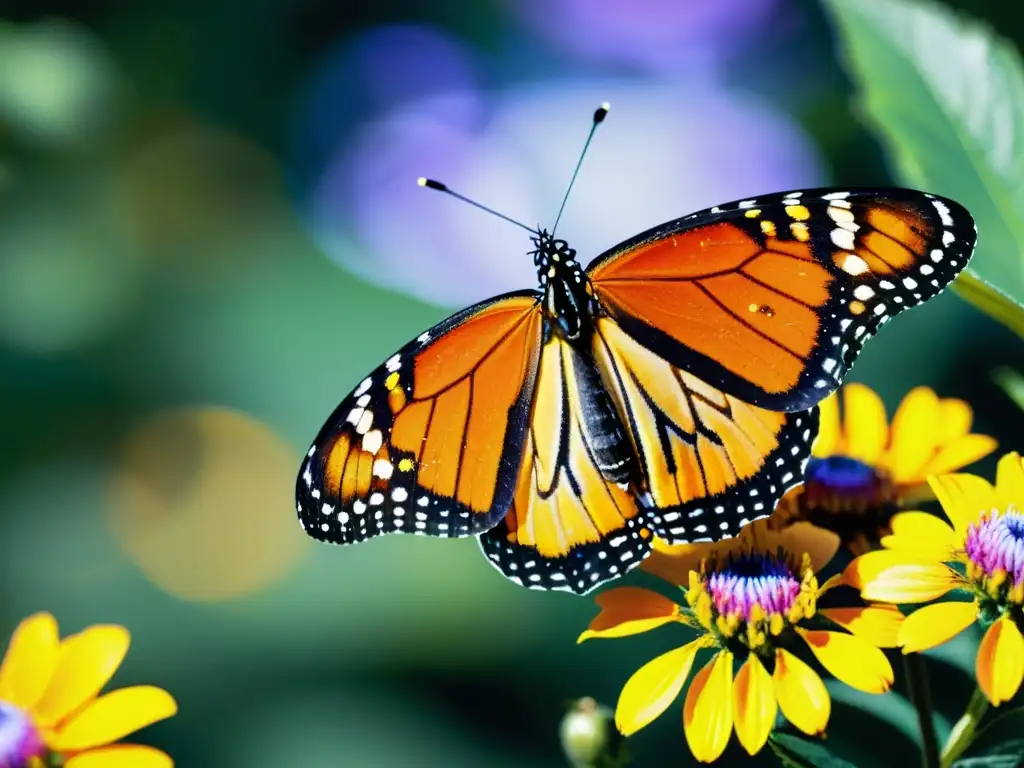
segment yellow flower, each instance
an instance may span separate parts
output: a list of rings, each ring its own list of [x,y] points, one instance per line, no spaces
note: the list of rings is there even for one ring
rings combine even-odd
[[[860,556],[847,567],[841,581],[860,588],[865,599],[894,603],[928,603],[954,592],[974,598],[969,601],[959,600],[931,603],[907,617],[897,637],[904,654],[924,650],[946,642],[979,619],[989,625],[976,655],[976,674],[979,687],[994,706],[1009,700],[1018,690],[1024,677],[1024,637],[1021,632],[1024,597],[1024,463],[1016,452],[1001,457],[994,489],[986,480],[969,474],[945,474],[928,480],[950,523],[924,512],[902,512],[892,519],[892,534],[881,540],[885,549]]]
[[[885,692],[893,682],[893,671],[879,647],[894,647],[903,615],[893,606],[818,609],[817,600],[831,585],[819,586],[816,573],[830,561],[840,545],[837,535],[800,522],[779,531],[772,530],[764,519],[744,527],[736,538],[718,542],[669,546],[655,539],[654,550],[642,567],[674,585],[685,586],[685,600],[679,603],[647,589],[628,587],[610,589],[595,598],[602,610],[579,639],[633,635],[667,624],[681,624],[700,631],[697,638],[643,665],[625,684],[616,707],[616,725],[626,736],[638,731],[662,713],[680,693],[701,649],[716,649],[712,657],[695,676],[686,695],[683,715],[684,733],[697,760],[709,763],[722,755],[733,729],[748,754],[760,752],[770,735],[778,710],[799,729],[811,735],[823,732],[830,716],[830,698],[818,674],[790,650],[804,645],[829,672],[848,685],[873,693]]]
[[[954,471],[975,462],[996,449],[995,439],[971,432],[973,414],[969,404],[957,399],[940,399],[929,387],[917,387],[909,392],[898,407],[890,426],[882,399],[866,385],[853,383],[842,387],[843,418],[840,414],[840,391],[832,395],[820,404],[820,429],[805,474],[805,484],[790,491],[780,503],[774,520],[782,526],[793,520],[806,520],[839,534],[845,546],[857,555],[877,547],[881,538],[889,532],[889,519],[901,508],[932,497],[927,486],[927,476]]]
[[[171,768],[174,762],[167,754],[148,746],[112,743],[139,729],[175,714],[178,706],[168,692],[152,686],[134,686],[99,695],[121,663],[130,645],[128,630],[118,625],[96,625],[60,640],[56,620],[49,613],[38,613],[22,621],[15,631],[0,669],[0,765],[27,765],[33,768],[42,768],[50,755],[60,755],[66,768]]]

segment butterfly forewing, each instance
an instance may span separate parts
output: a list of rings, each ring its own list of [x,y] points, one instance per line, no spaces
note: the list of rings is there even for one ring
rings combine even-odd
[[[309,536],[342,545],[386,533],[399,532],[458,537],[477,534],[493,526],[509,509],[528,424],[540,348],[541,320],[535,292],[506,295],[460,312],[409,343],[369,375],[336,409],[309,450],[297,480],[297,512]]]
[[[935,295],[953,280],[969,260],[977,236],[969,212],[951,200],[908,190],[810,190],[741,201],[703,211],[643,233],[595,260],[587,269],[603,308],[637,341],[672,364],[749,403],[776,410],[806,410],[836,389],[868,338],[896,314]]]

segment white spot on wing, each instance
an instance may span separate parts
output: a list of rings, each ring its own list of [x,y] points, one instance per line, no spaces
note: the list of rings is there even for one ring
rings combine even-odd
[[[362,449],[374,456],[381,448],[383,440],[382,434],[380,430],[371,430],[364,435],[362,442]]]

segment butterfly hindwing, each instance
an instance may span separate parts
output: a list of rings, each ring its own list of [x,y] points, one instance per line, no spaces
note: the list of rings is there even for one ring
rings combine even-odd
[[[648,527],[659,537],[673,544],[734,536],[747,522],[770,515],[785,491],[801,482],[817,427],[817,410],[789,413],[765,410],[725,393],[688,372],[674,367],[627,335],[611,318],[598,318],[593,339],[594,356],[623,423],[627,426],[639,465],[636,492],[645,509]]]
[[[544,344],[531,421],[515,494],[506,517],[479,538],[486,557],[511,581],[531,588],[563,590],[583,594],[637,566],[650,551],[650,532],[645,528],[644,515],[628,483],[635,467],[629,444],[591,360],[573,346],[553,336]]]
[[[806,410],[836,389],[866,340],[895,315],[934,296],[956,277],[971,256],[976,238],[973,219],[964,208],[951,200],[908,190],[825,190],[784,193],[732,203],[696,213],[639,235],[596,259],[587,269],[602,306],[632,338],[672,363],[727,393],[764,408],[786,411]]]
[[[309,450],[297,480],[297,512],[307,533],[317,539],[343,545],[382,534],[398,532],[457,537],[477,534],[489,528],[506,513],[513,494],[526,435],[539,356],[542,322],[535,292],[502,296],[460,312],[413,340],[369,375],[336,409]]]

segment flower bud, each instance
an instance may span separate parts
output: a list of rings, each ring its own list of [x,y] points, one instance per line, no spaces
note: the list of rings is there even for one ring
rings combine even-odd
[[[618,768],[628,762],[623,736],[615,729],[613,711],[597,703],[592,697],[584,697],[575,701],[560,723],[560,740],[566,757],[573,768]]]

